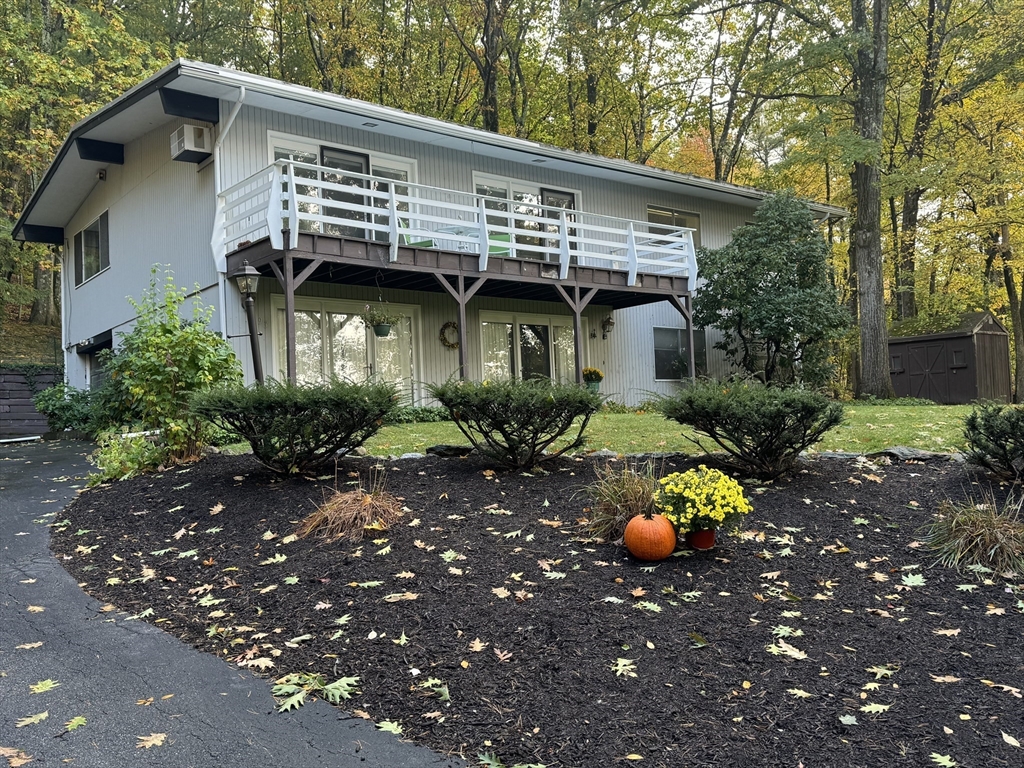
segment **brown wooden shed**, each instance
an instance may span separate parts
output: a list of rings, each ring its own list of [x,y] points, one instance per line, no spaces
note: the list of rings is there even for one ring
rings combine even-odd
[[[927,399],[944,404],[960,404],[986,400],[1009,403],[1011,398],[1009,335],[1007,330],[990,312],[972,312],[964,315],[945,328],[922,335],[911,325],[893,328],[889,343],[890,373],[896,396]]]

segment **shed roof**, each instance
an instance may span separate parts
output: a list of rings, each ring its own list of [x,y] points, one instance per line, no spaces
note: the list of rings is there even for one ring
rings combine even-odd
[[[950,316],[937,320],[933,318],[918,318],[894,323],[889,334],[891,341],[902,341],[919,338],[952,338],[962,336],[971,336],[980,332],[987,332],[1008,335],[1007,328],[989,311],[972,311],[957,315]]]
[[[82,158],[78,139],[124,144],[136,139],[168,121],[159,92],[164,89],[188,95],[237,102],[244,89],[244,104],[458,150],[517,162],[543,164],[545,168],[599,178],[612,182],[632,184],[756,208],[768,193],[761,190],[576,151],[494,133],[206,63],[178,59],[75,125],[19,217],[12,233],[15,239],[28,239],[25,228],[62,228],[80,207],[96,183],[97,171],[107,165],[103,160]],[[845,209],[811,202],[810,207],[818,216],[840,218],[846,215]]]

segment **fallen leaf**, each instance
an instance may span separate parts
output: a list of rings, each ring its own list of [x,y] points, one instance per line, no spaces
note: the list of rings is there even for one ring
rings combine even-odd
[[[480,652],[487,647],[488,643],[481,641],[478,637],[469,643],[469,650],[473,652]]]
[[[641,597],[647,594],[645,589],[638,587],[630,591],[630,594],[635,597]]]
[[[45,679],[29,686],[31,694],[37,694],[46,692],[58,687],[60,683],[51,679]]]
[[[954,629],[938,629],[934,630],[934,634],[942,636],[956,636],[962,631],[958,628]]]
[[[985,615],[1005,615],[1006,611],[1005,608],[998,607],[991,603],[986,606],[987,608]]]
[[[1013,747],[1020,748],[1021,746],[1020,742],[1012,736],[1006,733],[1001,731],[1002,740]]]
[[[224,505],[219,502],[209,509],[209,515],[215,515],[219,513],[224,509]],[[235,479],[238,480],[237,476]]]
[[[29,725],[38,723],[48,718],[48,710],[34,715],[24,717],[16,721],[15,727],[20,728]]]
[[[929,756],[934,763],[945,768],[954,768],[958,765],[951,757],[950,755],[944,755],[937,753],[931,753]]]
[[[45,611],[45,607],[30,605],[26,608],[28,612],[36,613],[40,613]]]
[[[408,592],[388,594],[382,599],[386,602],[392,603],[402,601],[410,601],[415,600],[419,597],[419,593]]]
[[[873,714],[886,712],[890,709],[891,705],[887,705],[875,703],[871,703],[864,706],[860,707],[860,711]]]
[[[10,768],[18,768],[32,761],[33,757],[18,749],[7,747],[0,747],[0,756],[7,759]]]
[[[801,689],[797,688],[789,688],[786,692],[791,694],[799,698],[808,698],[813,697],[813,695]]]
[[[16,649],[32,649],[40,647],[43,645],[43,641],[36,641],[38,642],[27,643],[16,646]]]
[[[510,591],[503,587],[491,588],[491,592],[501,599],[507,598],[511,595]]]
[[[84,716],[77,716],[66,722],[65,727],[66,731],[71,732],[85,725],[87,721]]]
[[[167,733],[152,733],[148,736],[138,736],[138,742],[135,747],[148,749],[155,746],[162,746],[167,736]]]
[[[961,681],[961,678],[950,675],[946,675],[938,676],[933,674],[931,677],[932,681],[938,683],[953,683]]]
[[[506,662],[510,660],[512,656],[512,652],[508,651],[504,651],[498,648],[499,647],[494,647],[492,650],[498,658],[499,662]]]

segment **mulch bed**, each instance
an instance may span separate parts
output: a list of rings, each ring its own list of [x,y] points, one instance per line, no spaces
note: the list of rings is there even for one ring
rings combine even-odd
[[[755,508],[739,537],[722,537],[710,553],[683,553],[655,566],[634,561],[620,545],[592,541],[580,527],[597,459],[559,460],[537,475],[496,473],[479,460],[430,458],[388,462],[387,489],[402,498],[408,510],[388,531],[371,531],[360,544],[285,539],[331,490],[367,473],[374,459],[348,459],[326,478],[278,480],[249,457],[215,456],[201,463],[84,492],[55,528],[52,549],[90,593],[211,653],[258,670],[273,678],[292,672],[320,672],[328,680],[357,675],[359,693],[343,704],[348,712],[401,726],[402,737],[472,760],[487,752],[506,764],[692,766],[927,766],[946,756],[964,766],[1020,766],[1024,753],[1002,736],[1024,740],[1023,578],[936,569],[915,537],[943,499],[980,498],[984,484],[955,462],[880,464],[821,457],[789,480],[749,489]],[[692,458],[661,458],[663,474],[695,465]]]

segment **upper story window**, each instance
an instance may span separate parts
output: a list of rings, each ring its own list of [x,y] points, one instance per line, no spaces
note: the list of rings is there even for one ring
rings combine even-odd
[[[701,237],[700,218],[698,214],[660,206],[648,205],[648,222],[663,227],[667,231],[677,231],[684,228],[693,229],[693,247],[698,249],[701,245]]]
[[[102,215],[74,236],[75,284],[77,287],[109,267],[109,239],[108,212],[104,212]]]

